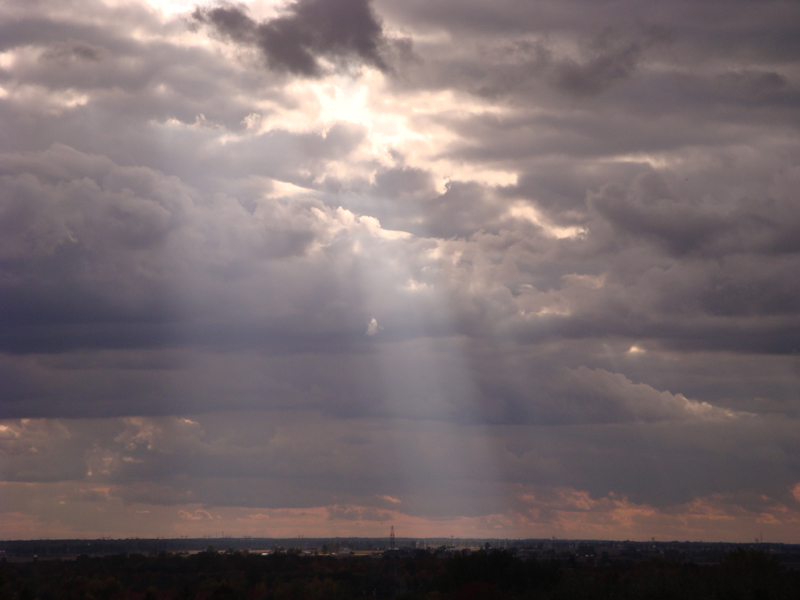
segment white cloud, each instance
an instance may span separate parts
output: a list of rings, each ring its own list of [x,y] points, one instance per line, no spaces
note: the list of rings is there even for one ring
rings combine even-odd
[[[377,320],[373,317],[370,321],[367,327],[366,332],[366,336],[375,336],[382,328],[378,324]]]

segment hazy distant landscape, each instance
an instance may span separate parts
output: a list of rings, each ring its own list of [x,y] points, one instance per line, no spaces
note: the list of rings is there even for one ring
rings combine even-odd
[[[776,559],[786,568],[800,568],[800,544],[789,544],[756,542],[749,544],[716,542],[664,541],[561,540],[555,539],[478,539],[444,538],[412,539],[399,537],[393,542],[388,538],[261,538],[206,537],[194,539],[140,539],[10,540],[0,541],[0,557],[13,561],[60,559],[70,560],[82,555],[93,557],[128,554],[157,555],[164,553],[180,555],[193,554],[213,548],[216,552],[227,553],[238,552],[257,555],[288,554],[301,556],[316,555],[330,555],[344,558],[352,553],[374,557],[409,557],[421,549],[441,557],[449,557],[457,553],[485,550],[506,551],[518,558],[556,559],[572,566],[576,564],[627,564],[658,560],[694,564],[715,564],[737,549],[767,554]]]

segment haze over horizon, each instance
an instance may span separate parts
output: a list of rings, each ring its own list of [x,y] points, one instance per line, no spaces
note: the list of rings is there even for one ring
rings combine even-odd
[[[200,3],[176,0],[32,0],[0,2],[0,539],[233,535],[260,537],[383,537],[392,524],[402,537],[527,538],[740,541],[800,542],[800,23],[800,4],[788,1],[642,0],[315,0]]]

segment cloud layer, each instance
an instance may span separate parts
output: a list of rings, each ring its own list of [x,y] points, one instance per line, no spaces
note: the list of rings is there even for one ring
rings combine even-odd
[[[169,14],[147,4],[42,2],[0,8],[0,432],[1,524],[14,537],[241,534],[377,535],[396,522],[403,535],[543,536],[746,540],[757,531],[790,542],[800,516],[798,353],[800,349],[800,187],[798,11],[793,3],[638,3],[386,2],[303,0],[291,3],[212,4]]]

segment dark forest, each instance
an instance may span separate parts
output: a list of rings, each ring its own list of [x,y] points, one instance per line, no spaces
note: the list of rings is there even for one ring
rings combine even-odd
[[[0,563],[0,600],[326,600],[358,598],[391,598],[408,600],[559,599],[682,599],[759,600],[800,598],[800,571],[786,568],[776,556],[756,550],[738,548],[727,553],[716,565],[700,565],[662,558],[636,562],[579,563],[574,560],[520,558],[505,550],[484,550],[470,553],[415,550],[403,556],[360,556],[298,555],[290,551],[265,554],[236,550],[218,551],[211,548],[198,553],[121,554],[91,557],[85,554],[74,560],[35,560]]]

